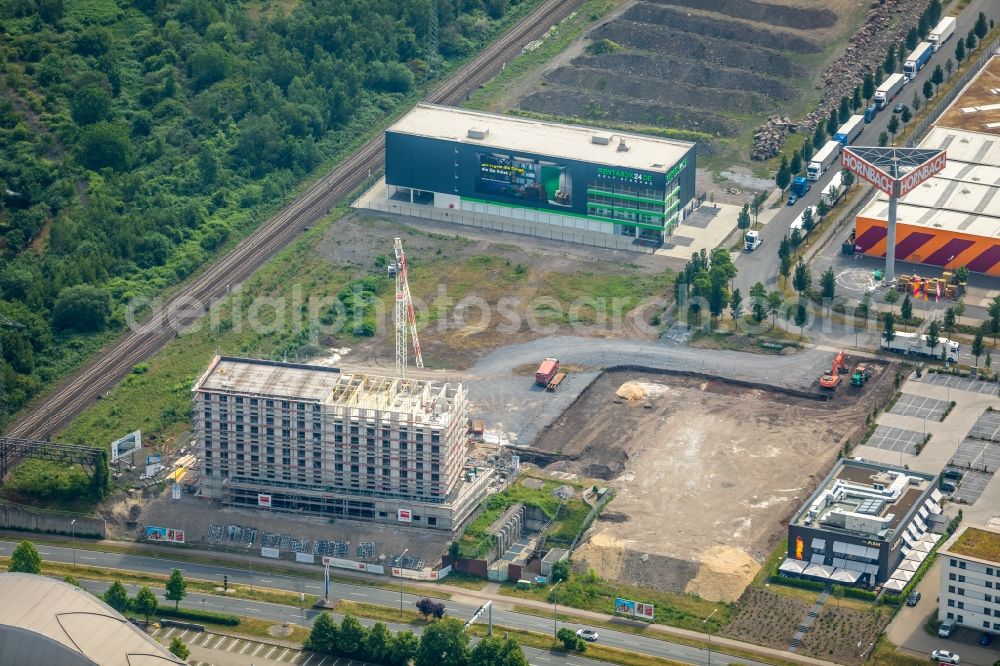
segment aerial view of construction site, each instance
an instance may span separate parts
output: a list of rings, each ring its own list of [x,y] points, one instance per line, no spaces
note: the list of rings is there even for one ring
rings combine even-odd
[[[312,3],[113,3],[69,1],[54,26],[81,34],[46,56],[31,40],[49,30],[45,2],[16,12],[0,5],[0,34],[9,29],[0,141],[41,131],[58,117],[75,128],[31,149],[55,161],[77,132],[111,155],[108,135],[125,131],[120,166],[74,147],[79,174],[53,190],[43,215],[33,182],[10,160],[0,253],[0,566],[0,598],[28,598],[26,573],[49,577],[51,608],[35,616],[1,600],[0,663],[21,663],[5,637],[55,636],[50,613],[96,613],[129,626],[131,656],[148,648],[172,664],[516,664],[879,665],[1000,664],[1000,407],[1000,372],[993,368],[1000,318],[1000,4],[986,0],[542,0],[376,4],[314,17]],[[123,170],[173,152],[191,159],[160,170],[215,184],[169,215],[187,227],[149,228],[106,276],[74,253],[77,271],[44,297],[32,289],[55,270],[44,256],[82,232],[75,216],[100,204],[103,216],[124,216],[136,200],[169,200]],[[123,663],[112,644],[85,646],[67,631],[55,650],[96,663]],[[115,48],[132,48],[130,25],[161,46],[140,49],[143,72],[109,63]],[[384,32],[392,51],[360,66],[347,55],[381,50],[361,36]],[[249,35],[280,35],[284,57],[269,61]],[[288,158],[283,168],[255,164],[247,152]],[[148,284],[115,273],[125,265],[148,273]],[[29,211],[45,224],[24,240]],[[183,115],[192,129],[159,123]],[[235,84],[253,70],[262,82]]]

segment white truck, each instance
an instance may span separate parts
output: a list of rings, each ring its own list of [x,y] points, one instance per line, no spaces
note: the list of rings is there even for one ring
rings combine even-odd
[[[755,230],[748,230],[745,234],[744,240],[745,244],[744,247],[746,251],[752,251],[759,247],[762,242],[759,232]]]
[[[879,111],[884,109],[889,102],[901,91],[905,83],[904,75],[900,73],[894,73],[887,78],[876,90],[874,96],[874,102]]]
[[[836,160],[839,156],[844,144],[836,140],[831,140],[826,143],[822,149],[813,156],[807,167],[807,178],[812,181],[816,181],[820,179],[822,175]]]
[[[946,338],[939,338],[937,346],[932,350],[927,341],[927,335],[904,332],[896,332],[891,342],[887,342],[884,336],[880,338],[881,349],[904,354],[911,354],[937,358],[941,358],[942,349],[946,350],[945,357],[948,362],[958,363],[960,354],[960,345],[956,342]]]
[[[803,237],[807,233],[808,233],[804,226],[803,218],[806,216],[806,211],[810,211],[813,219],[813,225],[819,222],[817,210],[815,206],[807,206],[803,208],[803,212],[793,220],[790,226],[790,232],[798,229]]]
[[[928,37],[928,41],[932,44],[934,52],[937,52],[941,47],[951,36],[954,33],[956,25],[956,17],[949,16],[942,18],[935,28],[931,32]]]
[[[829,183],[821,192],[821,199],[830,207],[834,206],[844,192],[842,185],[842,171],[838,171],[834,176]]]

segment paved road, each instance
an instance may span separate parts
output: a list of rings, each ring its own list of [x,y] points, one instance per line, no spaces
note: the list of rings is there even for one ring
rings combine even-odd
[[[762,232],[763,244],[752,253],[742,252],[735,261],[739,271],[737,285],[745,295],[750,286],[759,281],[770,290],[775,289],[778,265],[777,252],[781,238],[789,232],[791,222],[802,212],[805,206],[818,205],[820,193],[840,168],[831,168],[817,182],[813,182],[811,190],[793,207],[784,207],[766,226]],[[950,57],[954,62],[954,49],[958,38],[964,39],[981,10],[986,16],[1000,22],[1000,3],[993,0],[973,0],[958,17],[955,34],[930,60],[918,73],[915,79],[906,85],[892,103],[901,102],[910,107],[914,92],[918,93],[923,104],[922,86],[932,74],[937,65],[943,66]],[[886,131],[892,112],[890,107],[878,114],[854,143],[858,145],[878,145],[878,137],[882,131]],[[793,137],[792,141],[802,141]]]
[[[176,567],[190,578],[221,581],[223,575],[228,575],[230,585],[250,585],[251,578],[249,570],[186,562],[173,562],[165,559],[88,550],[75,550],[76,562],[82,566],[100,567],[109,570],[134,571],[163,574]],[[663,640],[603,629],[599,629],[602,644],[701,666],[709,666],[708,651]],[[246,601],[233,599],[193,594],[185,601],[188,607],[197,607],[204,596],[206,610],[217,610],[240,615],[247,614],[277,621],[301,621],[302,610],[258,601]],[[388,606],[398,606],[401,594],[388,590],[331,582],[331,601],[342,599]],[[322,580],[273,574],[253,574],[253,584],[270,588],[316,595],[322,595]],[[495,624],[543,633],[553,632],[553,620],[496,608],[493,615]],[[74,553],[72,549],[41,544],[38,548],[43,560],[67,563],[73,562]],[[448,615],[465,620],[475,612],[477,605],[447,601]],[[712,652],[711,662],[720,666],[739,663],[754,666],[764,666],[758,662]],[[402,594],[404,608],[414,610],[418,595]],[[16,545],[15,541],[0,541],[0,555],[8,555]],[[587,625],[559,622],[558,626],[577,630]],[[543,651],[536,659],[543,663],[551,660]],[[306,610],[306,619],[311,620],[317,613]],[[96,589],[102,591],[107,588],[107,583],[98,583]],[[531,658],[532,663],[539,666],[539,662]],[[558,661],[566,663],[560,656]]]

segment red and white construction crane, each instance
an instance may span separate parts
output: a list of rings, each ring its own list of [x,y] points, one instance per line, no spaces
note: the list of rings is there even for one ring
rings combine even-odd
[[[406,377],[408,347],[407,342],[407,334],[411,335],[414,352],[416,368],[420,369],[424,367],[417,333],[415,315],[408,282],[406,261],[405,256],[400,238],[394,238],[394,246],[396,265],[396,291],[395,314],[394,318],[396,331],[396,375],[400,378]]]

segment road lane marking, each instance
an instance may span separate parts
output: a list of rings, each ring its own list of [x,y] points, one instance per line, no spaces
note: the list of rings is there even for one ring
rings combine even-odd
[[[49,556],[53,553],[44,551],[39,551],[39,554]]]
[[[97,558],[92,557],[82,556],[81,554],[80,559],[92,561],[96,559]]]
[[[366,597],[369,595],[361,593],[354,592],[349,593],[353,596]]]
[[[263,612],[258,608],[253,607],[249,607],[245,610],[249,611],[258,612]]]
[[[267,579],[259,578],[259,581],[262,582],[269,583],[273,583],[273,580],[269,579]]]
[[[306,588],[313,589],[321,589],[320,587],[311,585],[305,585]]]

